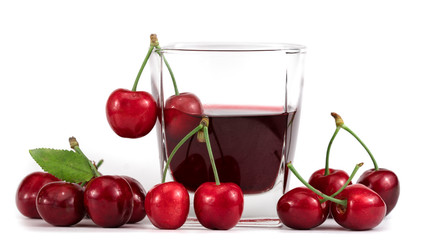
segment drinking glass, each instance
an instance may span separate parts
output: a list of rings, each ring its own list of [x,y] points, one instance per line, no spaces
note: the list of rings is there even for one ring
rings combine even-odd
[[[281,226],[276,210],[277,200],[288,190],[289,172],[286,166],[288,162],[293,161],[301,110],[304,59],[306,51],[305,46],[294,44],[270,43],[176,43],[163,47],[153,54],[151,60],[152,92],[157,101],[159,109],[159,119],[156,126],[160,153],[160,169],[162,173],[169,156],[173,149],[182,138],[200,123],[202,117],[207,116],[209,120],[209,130],[211,145],[219,176],[221,182],[234,182],[240,186],[244,194],[244,210],[240,221],[237,226]],[[189,191],[192,205],[195,190],[201,184],[208,181],[215,181],[206,146],[195,134],[175,153],[167,172],[166,181],[176,181],[182,183]],[[167,106],[167,100],[176,94],[180,98],[185,95],[195,95],[201,103],[203,111],[199,113]],[[198,224],[192,207],[186,224]]]

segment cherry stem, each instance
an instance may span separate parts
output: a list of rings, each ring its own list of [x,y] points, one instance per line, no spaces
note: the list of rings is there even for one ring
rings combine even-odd
[[[169,72],[172,79],[173,84],[175,93],[175,95],[179,95],[179,93],[175,78],[172,70],[169,64],[162,51],[162,49],[159,44],[158,39],[156,34],[151,34],[150,37],[151,41],[151,45],[153,45],[156,49],[156,53],[157,53],[162,57]]]
[[[97,171],[98,169],[104,162],[104,160],[103,159],[99,160],[99,161],[96,165]]]
[[[329,169],[329,156],[331,147],[334,140],[336,136],[340,130],[341,127],[339,127],[337,126],[335,131],[328,145],[326,155],[325,174],[324,172],[325,177],[326,176],[330,174]]]
[[[220,182],[217,170],[214,159],[213,153],[211,147],[208,131],[208,127],[206,126],[204,126],[204,130],[203,128],[206,143],[207,149],[209,154],[210,160],[214,175],[216,185],[220,185]]]
[[[340,127],[348,132],[353,136],[355,137],[358,142],[362,145],[369,155],[373,163],[375,172],[376,171],[379,170],[378,164],[377,163],[374,157],[368,148],[360,138],[349,128],[345,125],[343,119],[336,113],[332,112],[331,114],[335,119],[337,127]]]
[[[344,190],[349,184],[352,180],[359,169],[363,164],[364,163],[360,163],[356,165],[353,171],[348,179],[341,188],[330,196],[330,197],[334,197],[336,196]],[[322,203],[328,200],[326,199],[321,199],[320,202]]]
[[[371,158],[374,166],[374,170],[376,171],[380,170],[379,169],[378,165],[374,157],[368,148],[360,138],[350,129],[347,126],[343,125],[341,127],[355,137],[359,143],[363,146]]]
[[[169,156],[164,169],[162,179],[162,183],[165,183],[166,179],[166,175],[171,161],[173,157],[181,146],[189,139],[195,134],[199,131],[204,128],[204,125],[202,120],[199,125],[190,132],[182,139],[180,141],[174,148]]]
[[[162,49],[158,44],[156,47],[157,51],[156,52],[162,57],[165,64],[166,65],[171,77],[173,83],[175,94],[175,95],[179,95],[179,92],[175,78],[175,77],[171,68],[167,60],[162,52],[161,53]]]
[[[301,176],[296,170],[290,161],[287,165],[287,166],[296,177],[308,188],[316,194],[327,200],[329,200],[337,204],[339,204],[345,207],[347,206],[347,200],[335,199],[337,198],[332,197],[322,193],[318,190],[316,189],[312,186],[306,181]]]
[[[101,176],[97,169],[91,161],[92,160],[89,160],[79,147],[79,143],[77,141],[75,137],[70,137],[69,140],[70,145],[72,149],[73,149],[78,153],[82,155],[87,161],[91,169],[94,176],[94,177],[98,177]]]
[[[144,60],[139,70],[133,86],[132,89],[132,91],[136,91],[139,80],[142,73],[154,48],[153,44],[152,46],[151,44],[150,47],[146,56],[144,59]]]

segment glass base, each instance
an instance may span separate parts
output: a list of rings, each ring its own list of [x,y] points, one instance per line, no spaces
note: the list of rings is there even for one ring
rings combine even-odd
[[[283,193],[283,185],[279,178],[274,187],[269,191],[258,194],[244,194],[244,210],[240,220],[236,226],[237,227],[280,227],[282,224],[277,214],[276,206],[279,199]],[[190,228],[202,227],[195,215],[195,211],[193,205],[194,193],[189,191],[190,199],[190,209],[189,213],[188,218],[184,226]]]
[[[278,218],[270,218],[264,219],[266,218],[249,218],[251,219],[246,218],[242,218],[235,227],[270,227],[268,228],[275,227],[280,227],[282,224],[280,219]],[[197,218],[193,217],[189,217],[185,223],[183,227],[193,228],[198,227],[202,227]]]

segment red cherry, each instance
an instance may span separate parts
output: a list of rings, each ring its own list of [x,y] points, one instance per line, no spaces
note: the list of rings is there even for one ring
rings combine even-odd
[[[71,226],[81,221],[85,215],[85,210],[83,201],[84,195],[82,187],[76,184],[63,182],[53,182],[45,185],[41,188],[37,196],[36,203],[37,211],[44,220],[49,223],[56,226]]]
[[[185,222],[188,216],[189,210],[189,196],[188,192],[185,187],[181,184],[176,182],[167,182],[161,184],[155,185],[147,194],[145,200],[145,207],[146,213],[149,219],[154,226],[161,229],[176,229],[181,227]]]
[[[133,194],[133,198],[134,202],[133,211],[131,217],[128,222],[129,223],[135,223],[140,221],[144,219],[146,215],[144,205],[145,197],[146,193],[143,187],[140,182],[133,178],[128,176],[122,176],[129,184],[131,187]]]
[[[221,183],[217,185],[213,182],[205,182],[196,191],[194,195],[194,207],[195,213],[200,223],[205,227],[211,229],[225,230],[233,228],[239,221],[242,215],[244,202],[241,188],[237,185],[233,183]]]
[[[144,136],[150,132],[154,126],[157,118],[157,106],[155,101],[151,94],[143,91],[132,91],[124,89],[116,89],[108,98],[106,106],[106,115],[110,126],[117,135],[127,138],[138,138]]]
[[[329,202],[320,203],[321,197],[314,193],[309,189],[305,187],[299,187],[291,190],[284,194],[279,200],[277,204],[277,213],[283,224],[291,228],[296,229],[310,229],[316,227],[320,225],[327,219],[329,211]]]
[[[60,181],[59,179],[48,173],[42,172],[34,172],[25,177],[20,184],[17,190],[15,199],[18,210],[25,216],[31,218],[42,218],[37,211],[36,206],[36,198],[39,191],[46,184],[51,182]]]
[[[366,230],[374,228],[381,223],[385,216],[386,212],[386,205],[381,197],[375,192],[369,188],[361,184],[355,184],[346,187],[343,191],[336,196],[337,199],[346,199],[347,205],[343,206],[339,204],[333,203],[331,205],[331,212],[333,217],[337,223],[346,228],[353,230]]]
[[[340,189],[347,181],[349,179],[349,175],[344,171],[342,170],[338,170],[329,168],[329,174],[325,176],[325,169],[321,169],[316,171],[311,175],[309,180],[309,184],[323,193],[330,196]]]
[[[360,177],[357,182],[362,184],[368,187],[380,195],[380,196],[384,201],[387,207],[386,215],[390,213],[397,203],[399,197],[400,191],[400,186],[398,178],[395,173],[387,169],[379,168],[378,170],[370,169],[364,172]]]
[[[168,98],[165,103],[164,113],[165,127],[166,133],[171,137],[176,139],[180,139],[196,127],[201,119],[198,119],[202,116],[204,112],[203,106],[199,98],[195,94],[189,93],[181,93],[178,95],[174,95]]]
[[[131,216],[133,209],[133,194],[130,185],[124,178],[117,176],[104,175],[93,179],[87,184],[84,195],[84,204],[88,214],[94,223],[102,227],[118,227],[128,222]]]

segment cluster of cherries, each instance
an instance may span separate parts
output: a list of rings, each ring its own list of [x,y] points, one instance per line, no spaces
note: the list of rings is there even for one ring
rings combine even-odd
[[[198,139],[206,143],[215,177],[215,182],[207,182],[198,187],[194,195],[194,209],[198,220],[205,227],[211,229],[229,229],[235,226],[241,218],[243,207],[243,194],[239,186],[233,183],[220,183],[209,140],[208,131],[208,118],[203,118],[199,124],[197,118],[188,118],[186,114],[203,116],[203,106],[200,100],[195,94],[186,92],[180,94],[173,73],[167,60],[161,51],[156,34],[151,34],[150,39],[150,48],[139,71],[133,86],[132,90],[117,89],[110,95],[106,105],[106,114],[109,124],[116,134],[125,138],[138,138],[146,135],[153,129],[158,113],[156,102],[150,93],[143,91],[135,91],[142,72],[154,48],[162,58],[168,69],[172,79],[175,93],[165,101],[164,114],[164,120],[167,127],[167,132],[173,136],[185,136],[170,154],[164,170],[162,183],[156,185],[146,194],[145,205],[146,214],[154,226],[161,229],[176,229],[182,226],[186,221],[188,216],[190,203],[188,191],[183,185],[177,182],[166,182],[165,177],[170,163],[173,156],[182,144],[195,134],[199,135]]]
[[[16,195],[16,202],[18,210],[25,216],[31,218],[41,218],[52,225],[59,226],[69,226],[79,223],[86,215],[97,225],[103,227],[118,227],[128,223],[135,223],[144,219],[146,215],[144,207],[145,195],[145,191],[142,185],[135,179],[128,176],[102,175],[96,170],[95,176],[88,182],[78,183],[66,182],[61,180],[48,172],[35,172],[30,174],[23,179],[18,188]]]
[[[166,174],[173,156],[182,144],[183,144],[195,134],[198,134],[197,139],[202,142],[203,140],[206,144],[214,174],[215,182],[206,182],[200,185],[196,190],[194,194],[194,210],[197,218],[201,225],[209,229],[226,230],[233,228],[240,220],[243,210],[244,204],[243,193],[241,189],[237,184],[229,182],[222,183],[220,182],[210,143],[208,132],[208,118],[204,117],[198,126],[191,131],[178,143],[170,154],[164,170],[162,183],[155,186],[148,192],[146,196],[145,207],[147,215],[154,226],[161,229],[176,229],[182,226],[185,222],[188,216],[190,203],[187,189],[181,184],[177,182],[166,182]]]
[[[348,229],[355,230],[366,230],[371,229],[380,224],[386,215],[390,213],[398,201],[400,190],[399,180],[395,173],[387,169],[379,168],[373,156],[367,147],[359,137],[344,124],[344,122],[338,114],[332,112],[332,115],[335,119],[337,127],[329,143],[326,155],[326,167],[315,172],[311,176],[308,182],[303,179],[295,169],[291,162],[286,165],[293,173],[306,187],[300,187],[292,189],[281,197],[277,205],[277,211],[280,218],[284,225],[294,229],[310,229],[321,225],[328,217],[333,217],[338,224]],[[328,165],[330,149],[334,139],[341,128],[349,132],[359,141],[369,154],[375,167],[366,171],[360,176],[356,184],[351,184],[351,181],[358,169],[363,163],[357,164],[350,177],[344,170],[331,169]]]
[[[187,221],[190,205],[188,190],[179,182],[166,182],[166,174],[173,156],[176,152],[188,139],[197,133],[197,140],[205,142],[214,174],[215,182],[206,182],[199,186],[194,193],[194,208],[197,219],[205,227],[211,229],[230,229],[238,223],[242,215],[244,202],[242,190],[235,183],[220,183],[208,134],[209,119],[205,117],[199,122],[194,118],[186,118],[186,114],[203,115],[203,106],[198,97],[191,93],[179,93],[173,73],[159,45],[156,34],[152,34],[149,50],[135,80],[132,90],[116,89],[109,97],[106,104],[106,114],[109,124],[117,135],[127,138],[139,138],[149,133],[155,125],[159,112],[155,99],[150,93],[143,91],[136,91],[141,74],[150,56],[154,49],[161,56],[169,71],[173,82],[175,94],[166,100],[164,108],[164,119],[168,134],[179,136],[189,133],[175,146],[165,165],[162,181],[146,193],[140,183],[134,179],[126,176],[102,175],[94,168],[94,176],[89,182],[80,184],[65,182],[48,173],[38,172],[29,175],[22,182],[17,191],[16,202],[21,214],[31,218],[42,218],[53,225],[68,226],[78,223],[86,214],[96,224],[102,227],[118,227],[128,223],[135,223],[147,216],[153,225],[160,229],[177,229]],[[334,113],[337,128],[329,144],[326,156],[326,168],[315,172],[307,182],[300,176],[291,163],[286,166],[307,186],[293,189],[282,196],[277,204],[277,212],[283,224],[293,229],[310,229],[321,225],[330,215],[343,227],[355,230],[366,230],[376,227],[396,205],[399,195],[399,180],[393,172],[386,169],[379,169],[373,156],[365,145],[344,123],[340,116]],[[368,170],[361,176],[356,184],[351,184],[351,180],[362,164],[358,164],[350,176],[342,170],[329,169],[328,164],[330,148],[335,137],[341,128],[351,133],[368,152],[374,163],[374,169]]]

